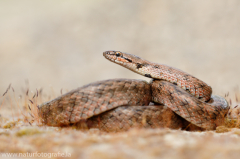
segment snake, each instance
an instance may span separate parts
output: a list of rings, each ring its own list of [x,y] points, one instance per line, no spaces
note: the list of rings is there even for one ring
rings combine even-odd
[[[44,124],[52,126],[63,126],[76,125],[84,123],[86,127],[96,127],[106,131],[117,130],[127,130],[133,126],[144,127],[160,127],[181,128],[183,125],[183,120],[205,130],[213,130],[224,122],[224,119],[229,109],[229,104],[222,96],[212,95],[212,87],[195,77],[179,69],[163,64],[156,63],[148,61],[135,55],[118,51],[104,51],[103,56],[108,60],[146,77],[151,78],[150,83],[144,80],[134,79],[125,79],[121,78],[104,80],[91,83],[75,89],[52,100],[44,103],[39,106],[39,114]]]

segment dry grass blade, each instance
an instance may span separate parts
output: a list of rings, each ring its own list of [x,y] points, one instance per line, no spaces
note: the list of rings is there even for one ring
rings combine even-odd
[[[11,87],[11,82],[8,87],[4,93],[3,96],[5,96]]]
[[[29,99],[29,100],[33,105],[33,101]]]

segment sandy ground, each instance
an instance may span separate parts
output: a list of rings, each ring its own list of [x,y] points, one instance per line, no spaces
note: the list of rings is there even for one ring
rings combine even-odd
[[[108,50],[118,50],[134,54],[153,62],[163,63],[183,70],[201,79],[213,87],[213,93],[223,96],[229,92],[233,106],[239,104],[235,96],[239,97],[240,57],[240,2],[236,0],[189,1],[183,2],[164,0],[145,1],[141,0],[117,0],[113,1],[107,0],[95,1],[78,0],[66,1],[42,1],[38,0],[32,1],[25,0],[19,1],[0,1],[0,91],[3,95],[10,83],[12,87],[5,96],[0,97],[1,108],[0,112],[1,116],[0,147],[0,152],[62,152],[69,151],[73,157],[88,158],[170,158],[237,158],[240,154],[239,129],[233,129],[229,132],[220,134],[213,132],[188,132],[177,130],[158,129],[154,130],[132,130],[128,132],[107,134],[94,130],[84,132],[70,128],[64,129],[45,127],[31,127],[27,122],[19,123],[19,125],[7,126],[15,115],[15,121],[23,115],[17,116],[19,108],[27,114],[25,107],[31,103],[25,99],[27,89],[29,98],[33,97],[36,92],[42,90],[43,100],[39,100],[38,103],[46,101],[75,88],[91,82],[113,78],[123,78],[148,79],[111,63],[102,57],[102,52]],[[23,129],[34,133],[21,136],[16,133]]]
[[[16,153],[33,153],[37,152],[40,153],[44,152],[47,157],[52,155],[52,158],[61,158],[59,154],[68,156],[72,158],[79,158],[88,159],[92,158],[109,159],[119,159],[128,158],[145,159],[160,158],[169,159],[173,158],[186,159],[199,159],[208,158],[214,159],[239,158],[240,148],[240,133],[239,129],[232,129],[232,131],[227,133],[203,132],[189,132],[177,130],[159,129],[151,129],[140,130],[134,129],[124,133],[102,133],[96,130],[92,130],[85,132],[70,129],[44,128],[32,127],[23,127],[9,131],[5,129],[1,131],[0,142],[1,140],[0,152]]]

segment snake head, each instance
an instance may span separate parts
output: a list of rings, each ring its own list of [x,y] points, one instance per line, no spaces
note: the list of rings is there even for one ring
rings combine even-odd
[[[107,59],[112,62],[120,65],[132,71],[145,76],[148,77],[150,77],[145,75],[150,73],[145,73],[145,70],[146,66],[149,66],[149,62],[148,61],[141,58],[135,55],[130,54],[121,52],[119,51],[105,51],[104,53],[103,51],[103,56]]]
[[[103,56],[107,59],[111,61],[119,64],[123,63],[128,62],[128,60],[124,58],[123,53],[119,51],[105,51],[104,53],[103,51]]]
[[[119,51],[105,51],[104,53],[103,51],[103,56],[107,59],[118,64],[123,65],[127,64],[128,63],[135,63],[136,60],[140,60],[141,58],[135,55],[130,54],[121,52]]]

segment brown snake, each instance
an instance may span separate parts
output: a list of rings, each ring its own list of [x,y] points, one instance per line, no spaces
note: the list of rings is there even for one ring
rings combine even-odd
[[[39,114],[42,118],[45,124],[53,126],[61,126],[81,123],[84,122],[89,127],[96,127],[108,131],[126,130],[133,126],[142,127],[160,127],[181,128],[180,118],[182,117],[189,122],[204,129],[211,130],[222,124],[225,116],[229,108],[228,104],[225,99],[219,96],[211,96],[212,90],[210,86],[191,75],[170,66],[150,62],[134,55],[125,53],[118,51],[107,51],[103,53],[104,57],[111,61],[127,68],[137,73],[153,79],[150,83],[142,80],[128,79],[112,79],[89,84],[71,91],[51,101],[44,103],[39,106]],[[149,105],[150,102],[162,104],[157,106]],[[163,105],[169,107],[164,109]],[[175,115],[176,112],[179,116]]]

